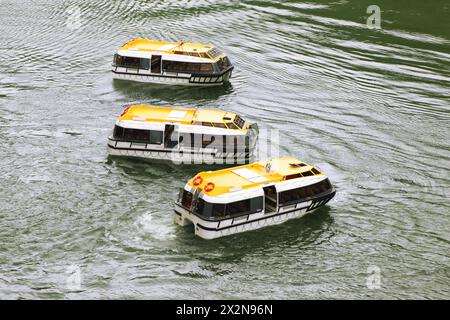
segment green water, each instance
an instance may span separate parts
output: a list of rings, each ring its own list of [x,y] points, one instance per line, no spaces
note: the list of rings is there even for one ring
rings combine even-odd
[[[450,89],[450,4],[446,1],[157,1],[90,1],[0,0],[0,298],[70,299],[75,298],[256,298],[295,299],[358,298],[450,298],[450,175]],[[173,224],[173,204],[178,188],[201,168],[112,159],[106,155],[106,139],[123,104],[131,102],[227,109],[259,123],[260,129],[278,131],[280,156],[294,155],[325,170],[338,191],[336,197],[325,207],[304,218],[268,228],[211,241],[195,238],[192,231]],[[165,87],[113,81],[109,70],[114,51],[126,41],[137,36],[174,41],[213,42],[226,52],[236,67],[229,85],[216,88]],[[381,29],[368,29],[366,8],[373,3],[381,7]],[[368,268],[380,269],[381,287],[368,289]],[[78,268],[80,285],[75,288],[68,285],[71,268]]]

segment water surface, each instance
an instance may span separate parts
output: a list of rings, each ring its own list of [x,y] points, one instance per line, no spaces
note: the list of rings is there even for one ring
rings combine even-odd
[[[252,298],[256,299],[343,298],[450,298],[449,174],[450,160],[450,14],[448,1],[279,1],[99,1],[0,0],[0,263],[0,297],[5,298],[157,298]],[[294,155],[327,171],[338,192],[334,200],[310,216],[265,229],[211,241],[195,238],[192,231],[173,224],[173,204],[178,188],[201,168],[107,158],[106,139],[124,103],[141,102],[171,106],[219,108],[237,112],[268,130],[279,131],[280,156]],[[127,40],[140,36],[162,40],[210,42],[227,52],[236,67],[230,84],[219,88],[193,88],[153,86],[113,81],[109,70],[114,51]],[[372,4],[381,6],[381,30],[368,29],[366,8]],[[381,288],[370,290],[366,284],[369,266],[381,270]],[[77,290],[67,286],[71,265],[80,268],[82,284]]]

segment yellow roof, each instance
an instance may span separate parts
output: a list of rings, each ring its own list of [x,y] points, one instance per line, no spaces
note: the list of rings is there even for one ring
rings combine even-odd
[[[295,158],[289,157],[285,158],[279,158],[266,161],[262,161],[236,167],[224,169],[216,171],[201,172],[187,182],[189,186],[203,190],[206,185],[210,182],[214,183],[214,190],[205,193],[209,196],[217,196],[231,191],[231,189],[238,188],[245,189],[269,183],[279,182],[285,180],[287,176],[301,173],[308,172],[312,175],[325,175],[312,166],[307,164]],[[197,176],[201,176],[203,180],[200,185],[194,186],[193,181]],[[313,168],[316,173],[310,173]],[[302,163],[301,167],[297,165]]]
[[[119,120],[137,120],[151,122],[171,122],[183,124],[193,124],[196,122],[223,123],[231,122],[236,116],[236,114],[220,110],[188,109],[190,108],[173,108],[144,105],[129,105],[124,111],[119,118]],[[230,120],[224,120],[224,117],[230,118]]]
[[[175,52],[180,52],[196,54],[206,53],[213,48],[215,48],[215,46],[207,44],[192,43],[180,42],[172,42],[156,41],[143,38],[137,38],[139,39],[134,39],[128,42],[121,47],[120,50],[132,50],[150,52],[161,52],[171,54],[175,54]],[[208,58],[212,60],[217,60],[212,57],[203,55],[202,58]]]

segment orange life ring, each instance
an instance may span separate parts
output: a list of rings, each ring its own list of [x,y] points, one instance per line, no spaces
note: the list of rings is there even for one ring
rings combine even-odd
[[[198,186],[199,185],[203,182],[203,178],[200,176],[198,176],[194,178],[193,182],[194,186]]]
[[[213,190],[215,186],[216,185],[212,182],[208,182],[204,188],[205,193],[206,192],[209,192]]]

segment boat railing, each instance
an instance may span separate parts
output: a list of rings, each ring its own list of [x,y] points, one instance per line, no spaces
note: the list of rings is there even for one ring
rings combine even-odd
[[[141,75],[145,75],[162,76],[160,75],[169,76],[183,78],[189,78],[189,83],[213,83],[222,82],[223,78],[226,73],[230,72],[230,76],[233,69],[233,65],[219,73],[209,73],[193,72],[195,73],[187,72],[168,71],[164,70],[159,73],[152,73],[151,70],[147,69],[117,65],[113,63],[112,66],[114,72],[119,73],[123,73]]]

